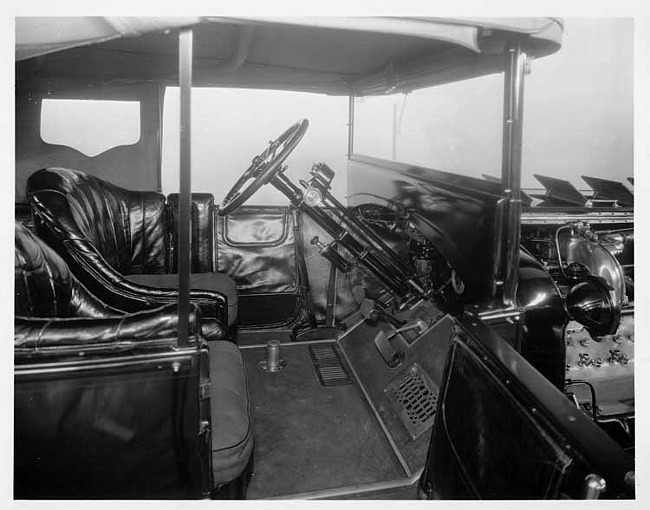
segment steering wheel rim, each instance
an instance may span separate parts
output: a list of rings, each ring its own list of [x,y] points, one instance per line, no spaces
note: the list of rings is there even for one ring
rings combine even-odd
[[[253,159],[251,164],[233,186],[224,198],[219,214],[223,216],[228,215],[240,207],[263,185],[271,181],[282,168],[282,164],[302,139],[308,127],[309,123],[307,119],[302,119],[289,127],[278,137],[269,143],[268,147]],[[243,186],[252,179],[252,182],[245,187]]]

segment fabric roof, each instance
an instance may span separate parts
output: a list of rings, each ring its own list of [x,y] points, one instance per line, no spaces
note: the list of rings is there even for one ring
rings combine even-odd
[[[177,38],[174,30],[187,26],[194,26],[194,83],[198,86],[244,87],[307,91],[331,94],[380,94],[404,91],[501,71],[505,44],[509,38],[517,37],[531,56],[540,57],[559,50],[563,30],[561,20],[539,18],[473,18],[451,19],[434,18],[310,17],[279,18],[261,17],[250,18],[196,17],[171,18],[99,17],[18,17],[16,21],[17,78],[37,76],[45,80],[84,80],[89,84],[152,82],[172,84],[177,81]]]

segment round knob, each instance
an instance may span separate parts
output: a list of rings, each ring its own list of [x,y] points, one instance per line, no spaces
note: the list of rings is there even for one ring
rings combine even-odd
[[[606,483],[605,479],[600,476],[596,474],[588,474],[585,479],[585,494],[584,492],[585,499],[598,499],[606,487]]]
[[[326,247],[325,243],[321,242],[319,238],[319,236],[314,236],[311,240],[311,244],[316,246],[322,249]]]

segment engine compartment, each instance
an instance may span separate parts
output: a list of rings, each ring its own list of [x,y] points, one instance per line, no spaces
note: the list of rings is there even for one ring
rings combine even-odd
[[[615,211],[601,211],[600,219],[588,221],[579,220],[550,224],[529,224],[523,226],[522,246],[543,264],[556,283],[566,303],[568,319],[564,335],[566,346],[566,394],[595,421],[605,428],[626,448],[634,448],[634,370],[635,366],[634,291],[634,227],[626,225],[630,217],[618,222],[611,217]]]

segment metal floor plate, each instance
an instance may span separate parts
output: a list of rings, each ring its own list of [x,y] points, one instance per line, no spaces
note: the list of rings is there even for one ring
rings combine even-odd
[[[417,439],[420,435],[433,425],[438,402],[438,389],[421,367],[417,363],[409,367],[407,371],[391,382],[384,390],[389,396],[404,425],[413,439]]]
[[[309,346],[309,351],[320,382],[324,386],[334,386],[351,384],[352,382],[333,344],[323,344],[319,345],[313,345]]]

